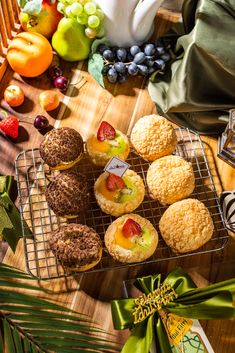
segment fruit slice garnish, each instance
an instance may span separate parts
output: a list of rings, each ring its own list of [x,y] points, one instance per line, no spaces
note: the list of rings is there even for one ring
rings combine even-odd
[[[97,139],[100,141],[108,140],[112,140],[115,139],[116,135],[116,131],[108,122],[104,121],[100,124],[100,126],[97,132]]]
[[[120,177],[114,174],[112,174],[110,173],[107,178],[106,181],[106,186],[109,191],[121,190],[126,187],[126,185],[123,179]]]
[[[94,136],[93,135],[90,139],[90,144],[93,149],[99,152],[104,153],[108,152],[110,148],[109,142],[105,141],[101,141],[97,140],[98,139]]]
[[[120,229],[119,227],[115,233],[115,243],[121,247],[128,250],[133,249],[135,246],[135,242],[133,242],[128,238],[124,237],[121,227]]]
[[[124,236],[128,238],[128,237],[132,237],[136,235],[138,236],[139,235],[142,233],[142,229],[140,225],[132,219],[130,218],[128,218],[124,224],[122,228],[122,232]]]
[[[97,188],[97,192],[101,194],[108,200],[114,202],[118,199],[119,194],[119,190],[109,191],[107,188],[106,183],[106,179],[102,179],[100,183],[98,184]]]
[[[137,197],[139,190],[138,192],[138,187],[134,184],[131,177],[124,176],[123,179],[126,185],[126,187],[120,191],[119,195],[118,202],[123,203],[129,202],[133,200]]]

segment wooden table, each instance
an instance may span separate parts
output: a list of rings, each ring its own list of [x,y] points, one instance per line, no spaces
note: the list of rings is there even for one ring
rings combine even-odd
[[[90,315],[101,324],[104,329],[114,332],[112,324],[109,300],[123,296],[122,287],[123,280],[133,278],[137,276],[161,272],[166,273],[179,265],[191,273],[198,284],[203,286],[208,282],[215,282],[235,277],[235,242],[231,236],[225,249],[219,252],[160,262],[150,266],[139,266],[119,270],[83,275],[76,278],[59,279],[38,283],[44,287],[49,288],[55,292],[53,299],[72,308]],[[48,116],[51,124],[55,126],[69,126],[79,130],[85,140],[91,132],[96,130],[101,120],[106,120],[124,132],[129,133],[135,123],[140,117],[156,112],[156,109],[148,94],[146,81],[140,77],[134,77],[123,85],[106,84],[106,89],[102,89],[88,74],[84,63],[64,64],[64,73],[73,78],[74,87],[70,88],[67,95],[61,95],[62,102],[60,108]],[[18,83],[26,93],[26,103],[14,111],[1,100],[1,107],[10,113],[16,114],[20,119],[20,135],[15,143],[0,136],[0,174],[14,174],[14,161],[17,154],[24,149],[38,146],[43,137],[32,125],[33,118],[38,114],[45,114],[38,105],[38,95],[43,89],[52,88],[46,74],[36,79],[23,79],[8,69],[1,82],[1,94],[9,83]],[[216,187],[219,193],[222,189],[230,190],[235,188],[235,170],[216,157],[217,138],[203,136],[202,139]],[[205,331],[216,353],[233,353],[235,344],[235,320],[230,320],[202,321]],[[9,264],[25,269],[22,241],[20,242],[14,255],[3,242],[0,248],[1,260]],[[159,14],[157,20],[159,34],[165,31],[169,24],[177,20],[178,16],[162,10]],[[115,332],[118,342],[124,342],[129,334],[128,330],[121,332]],[[80,73],[84,79],[79,83]]]

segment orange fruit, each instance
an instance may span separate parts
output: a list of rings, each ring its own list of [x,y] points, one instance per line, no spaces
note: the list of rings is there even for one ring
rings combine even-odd
[[[40,34],[36,33],[26,32],[21,32],[13,39],[8,48],[7,55],[7,59],[10,65],[15,72],[23,76],[28,77],[34,77],[38,76],[44,72],[48,68],[52,61],[53,55],[52,48],[48,40]]]

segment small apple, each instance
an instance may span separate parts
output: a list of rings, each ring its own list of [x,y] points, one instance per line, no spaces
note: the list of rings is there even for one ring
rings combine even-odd
[[[47,90],[40,93],[39,98],[39,102],[41,107],[46,111],[50,111],[55,109],[59,106],[60,102],[58,93],[54,91],[48,90]]]
[[[17,85],[10,85],[5,89],[4,94],[4,100],[12,107],[17,107],[21,105],[24,101],[24,93],[22,89]]]
[[[41,34],[47,38],[51,38],[53,34],[56,30],[57,26],[63,15],[57,11],[57,0],[53,3],[46,0],[42,0],[42,6],[41,10],[39,14],[30,14],[23,12],[20,13],[19,17],[22,28],[26,31],[32,32],[36,32]]]

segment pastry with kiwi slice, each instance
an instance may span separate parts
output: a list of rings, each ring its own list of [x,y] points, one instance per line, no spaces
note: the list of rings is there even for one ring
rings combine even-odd
[[[156,230],[149,220],[140,216],[136,214],[126,214],[116,219],[107,229],[105,235],[105,245],[107,249],[110,254],[114,259],[124,263],[128,263],[141,262],[147,259],[154,254],[158,244],[158,234]]]
[[[88,139],[86,143],[86,149],[93,163],[98,166],[105,166],[110,159],[115,156],[123,160],[126,160],[129,154],[130,150],[129,140],[128,140],[127,136],[120,131],[115,129],[107,121],[103,121],[100,125],[96,134],[92,134]]]
[[[102,173],[96,181],[94,187],[95,196],[98,204],[103,212],[117,217],[123,214],[133,212],[142,202],[144,198],[145,194],[145,187],[142,179],[135,171],[128,169],[123,175],[122,177],[106,172]]]

